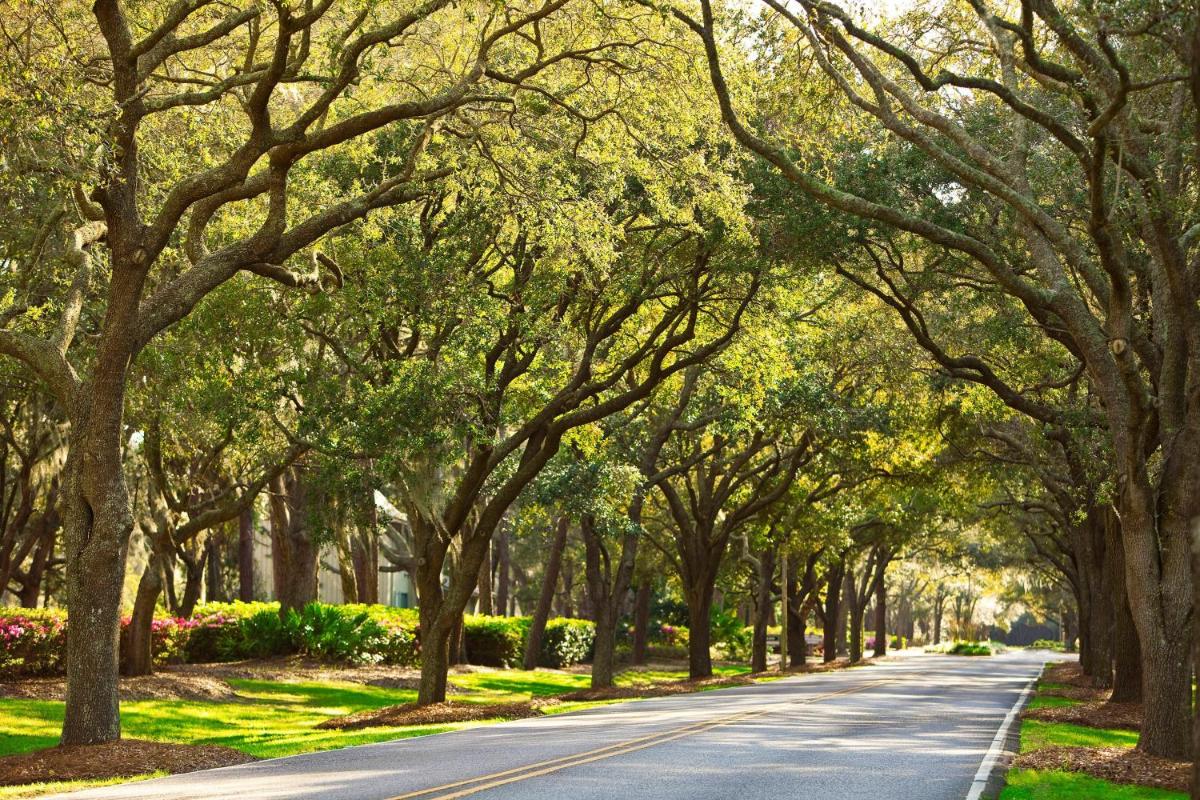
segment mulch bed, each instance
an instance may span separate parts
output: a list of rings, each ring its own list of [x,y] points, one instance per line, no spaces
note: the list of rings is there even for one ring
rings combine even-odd
[[[1087,697],[1076,697],[1073,699],[1107,699],[1112,690],[1096,688],[1094,679],[1084,674],[1080,665],[1077,661],[1058,662],[1046,668],[1042,678],[1043,683],[1065,684],[1075,689],[1080,690],[1079,694],[1092,693]],[[1063,690],[1056,691],[1063,696],[1073,697],[1073,694],[1068,694]],[[1044,690],[1045,694],[1055,694],[1056,690]]]
[[[333,718],[319,723],[315,728],[324,729],[352,730],[373,727],[455,723],[499,718],[516,719],[533,717],[543,715],[541,708],[550,703],[543,701],[524,701],[511,703],[479,704],[445,702],[423,706],[412,703],[396,705],[380,709],[368,710],[345,716]]]
[[[1188,791],[1192,766],[1190,762],[1176,761],[1148,755],[1136,749],[1119,747],[1097,748],[1051,746],[1021,754],[1015,761],[1013,766],[1024,769],[1047,770],[1062,770],[1082,773],[1115,783],[1130,784],[1184,792]]]
[[[0,757],[0,785],[4,786],[53,781],[86,780],[131,777],[159,771],[178,773],[239,764],[255,761],[253,757],[231,748],[212,745],[182,745],[126,739],[106,744],[58,746],[32,752]]]
[[[1088,702],[1070,706],[1036,708],[1023,712],[1023,718],[1058,723],[1065,723],[1100,728],[1117,728],[1140,731],[1142,718],[1142,705],[1135,703]]]
[[[225,680],[204,675],[164,671],[152,675],[119,679],[119,693],[121,701],[156,700],[192,700],[219,702],[238,702],[243,701]],[[23,680],[0,683],[0,697],[62,701],[65,697],[66,681],[62,678],[32,678]]]

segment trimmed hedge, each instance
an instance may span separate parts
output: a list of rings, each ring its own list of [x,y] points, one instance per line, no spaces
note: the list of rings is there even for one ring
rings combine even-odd
[[[419,664],[419,613],[414,609],[401,609],[378,605],[329,605],[314,603],[281,617],[278,603],[208,603],[200,605],[190,619],[160,617],[153,620],[152,637],[155,664],[217,662],[297,654],[331,662],[415,666]],[[66,611],[62,609],[0,609],[0,671],[11,676],[56,675],[65,672]],[[500,667],[517,667],[522,660],[531,618],[469,615],[464,618],[465,645],[470,663]],[[542,666],[559,668],[589,660],[592,653],[595,631],[590,620],[552,619],[547,623],[538,663]]]
[[[592,621],[570,618],[556,618],[548,621],[543,636],[539,658],[539,665],[547,667],[560,668],[592,660],[595,636],[595,625]]]
[[[508,617],[469,615],[464,618],[464,643],[468,662],[473,664],[509,668],[518,666],[522,663],[531,621],[531,617]],[[588,620],[565,618],[555,618],[548,621],[542,639],[538,662],[543,667],[560,668],[587,661],[592,655],[595,633],[595,624]]]

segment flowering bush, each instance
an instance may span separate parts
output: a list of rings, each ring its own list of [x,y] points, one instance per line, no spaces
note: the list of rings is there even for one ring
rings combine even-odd
[[[684,626],[674,626],[667,624],[662,624],[659,630],[660,636],[655,638],[669,647],[687,647],[689,640],[689,629]]]
[[[0,609],[0,672],[9,675],[35,675],[56,674],[63,671],[64,666],[66,635],[66,612],[50,609]]]

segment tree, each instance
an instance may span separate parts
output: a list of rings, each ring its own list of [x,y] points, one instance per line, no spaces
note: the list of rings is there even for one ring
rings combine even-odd
[[[977,2],[970,16],[952,19],[942,41],[921,40],[928,28],[899,24],[881,33],[866,30],[836,5],[801,0],[798,13],[776,0],[765,0],[773,15],[854,112],[925,158],[936,173],[939,215],[919,214],[906,197],[848,190],[819,179],[800,156],[749,129],[734,103],[722,66],[713,4],[702,0],[699,19],[675,8],[671,12],[703,40],[723,117],[738,141],[770,163],[804,194],[843,212],[904,231],[951,255],[1021,306],[1035,324],[1085,365],[1116,454],[1127,586],[1143,652],[1147,710],[1139,748],[1156,755],[1184,757],[1191,751],[1188,667],[1190,590],[1188,529],[1200,515],[1196,487],[1200,442],[1200,393],[1191,389],[1200,379],[1200,309],[1189,265],[1195,243],[1180,198],[1192,196],[1187,160],[1196,136],[1196,79],[1195,17],[1184,11],[1120,5],[1128,26],[1088,6],[1072,6],[1068,14],[1050,0],[1024,3],[1015,22]],[[957,356],[962,377],[1006,390],[985,365]],[[1040,188],[1067,185],[1077,188],[1069,201],[1048,205]],[[982,60],[972,63],[953,57],[966,41]]]

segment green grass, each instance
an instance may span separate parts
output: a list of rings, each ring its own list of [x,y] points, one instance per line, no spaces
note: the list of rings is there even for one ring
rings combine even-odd
[[[375,728],[358,731],[317,730],[314,726],[327,719],[359,711],[416,701],[416,691],[375,687],[345,682],[283,682],[256,680],[230,680],[231,685],[245,702],[223,703],[169,700],[135,701],[121,704],[124,736],[158,741],[228,746],[262,759],[379,741],[444,732],[478,725],[482,722]],[[451,683],[467,691],[451,696],[455,702],[482,703],[517,702],[589,687],[589,675],[551,671],[489,670],[451,676]],[[0,699],[0,755],[41,749],[56,744],[62,720],[63,703],[56,701]],[[685,678],[686,672],[624,672],[617,677],[618,685],[642,685]],[[563,703],[554,714],[600,705],[605,701]],[[727,676],[746,672],[746,667],[721,667],[716,674]]]
[[[1051,723],[1038,720],[1024,720],[1021,730],[1021,752],[1027,752],[1049,746],[1090,747],[1133,747],[1137,744],[1138,735],[1136,731],[1097,728],[1063,723]]]
[[[1007,774],[1007,785],[1000,796],[1000,800],[1185,800],[1189,796],[1185,793],[1135,786],[1115,784],[1080,774],[1057,771],[1046,771],[1015,769]]]
[[[1059,707],[1078,705],[1081,701],[1059,696],[1051,695],[1040,695],[1033,698],[1025,708],[1032,709]]]
[[[74,791],[86,788],[92,788],[136,781],[165,776],[166,772],[157,772],[131,778],[116,778],[100,780],[58,781],[11,786],[0,786],[0,800],[17,800],[21,798],[30,798],[50,794]]]

